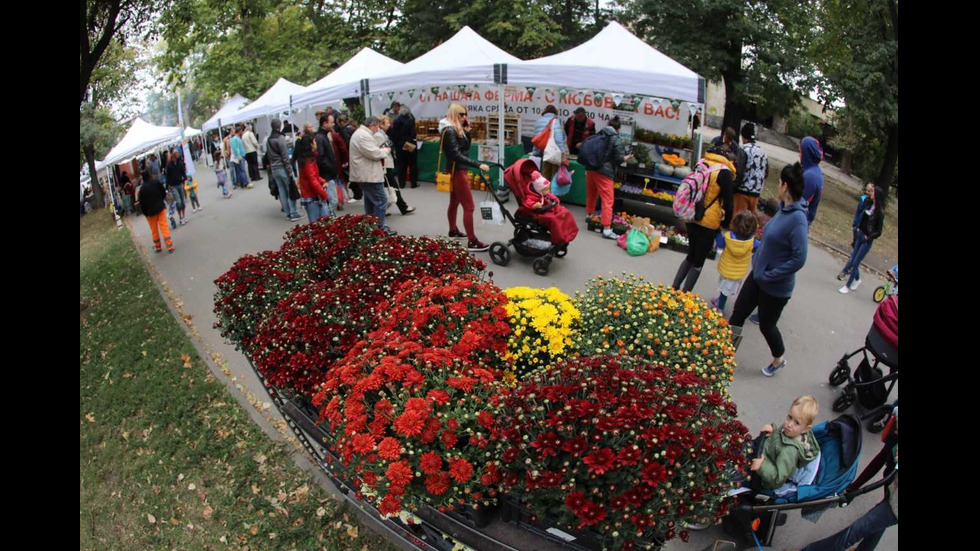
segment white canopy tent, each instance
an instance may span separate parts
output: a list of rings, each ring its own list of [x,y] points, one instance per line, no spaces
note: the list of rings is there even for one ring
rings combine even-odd
[[[202,130],[194,129],[192,127],[188,127],[184,129],[183,136],[184,138],[188,138],[202,135]]]
[[[387,75],[369,79],[368,88],[365,92],[374,94],[404,90],[424,86],[463,85],[485,85],[499,83],[501,75],[496,74],[495,67],[501,64],[521,63],[519,59],[496,46],[479,35],[466,25],[451,38],[435,48]]]
[[[640,94],[704,104],[704,78],[647,44],[616,22],[611,22],[592,39],[565,52],[537,59],[509,64],[507,70],[507,84],[516,84],[555,86]]]
[[[121,141],[113,148],[102,162],[106,165],[113,165],[119,162],[160,145],[166,144],[181,139],[183,133],[179,127],[162,127],[149,124],[141,119],[137,118]]]
[[[223,104],[217,113],[202,125],[202,131],[206,132],[217,128],[223,124],[228,124],[228,120],[231,115],[240,109],[250,101],[239,94],[236,95]]]
[[[305,91],[304,87],[284,79],[280,78],[273,86],[257,99],[246,106],[221,119],[222,124],[234,124],[285,111],[290,108],[290,96]]]
[[[320,104],[351,97],[361,97],[361,80],[366,79],[378,78],[400,70],[405,65],[369,48],[364,48],[345,63],[326,76],[308,86],[303,92],[292,95],[292,105],[304,107],[313,104]]]

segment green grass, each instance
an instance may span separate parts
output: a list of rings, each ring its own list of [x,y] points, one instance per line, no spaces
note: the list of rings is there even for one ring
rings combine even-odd
[[[295,449],[269,439],[199,359],[191,342],[170,313],[135,250],[128,229],[117,230],[106,214],[90,213],[80,221],[80,549],[340,549],[392,549],[378,537],[360,526],[355,517],[290,460]]]
[[[824,189],[815,219],[810,228],[810,237],[849,253],[852,249],[851,245],[853,216],[862,192],[829,177],[824,174]],[[863,263],[883,273],[898,262],[898,208],[890,207],[886,211],[882,234],[874,243]],[[777,199],[779,174],[785,164],[770,160],[770,169],[761,198],[766,199]]]

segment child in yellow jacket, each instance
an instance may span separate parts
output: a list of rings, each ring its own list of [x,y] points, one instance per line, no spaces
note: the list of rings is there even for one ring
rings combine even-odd
[[[185,181],[184,188],[188,195],[191,201],[194,212],[201,210],[197,192],[198,186],[197,180],[192,177]]]
[[[720,274],[719,295],[711,300],[711,305],[723,314],[726,303],[728,297],[737,295],[743,281],[749,272],[753,252],[760,242],[754,239],[758,225],[758,220],[755,214],[747,210],[743,210],[736,214],[731,224],[732,231],[720,232],[716,238],[716,246],[724,250],[718,262],[718,269]]]

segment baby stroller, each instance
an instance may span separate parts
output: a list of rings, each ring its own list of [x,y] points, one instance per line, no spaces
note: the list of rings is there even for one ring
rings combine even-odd
[[[780,497],[771,492],[751,492],[739,495],[740,502],[722,522],[725,532],[746,544],[771,545],[777,527],[785,524],[787,516],[784,511],[798,509],[805,515],[819,516],[824,510],[879,487],[863,488],[843,496],[844,491],[856,478],[862,446],[861,421],[853,415],[845,414],[835,419],[818,424],[812,429],[820,447],[819,463],[813,483],[797,485],[796,490]],[[757,455],[761,455],[764,443],[765,432],[757,440]]]
[[[837,386],[847,383],[833,405],[834,412],[844,412],[857,400],[869,413],[863,417],[871,419],[868,426],[869,430],[875,433],[881,432],[889,416],[890,409],[886,404],[891,391],[898,379],[897,323],[898,301],[897,296],[889,296],[877,309],[872,326],[866,337],[864,347],[852,353],[844,355],[829,376],[830,385]],[[852,377],[848,360],[860,353],[864,356]],[[880,366],[882,363],[889,368],[889,375],[884,375]]]
[[[495,242],[490,245],[489,253],[492,261],[497,265],[506,266],[512,257],[509,249],[511,245],[521,256],[535,258],[532,264],[535,273],[542,276],[548,275],[553,257],[562,258],[567,254],[568,243],[556,244],[551,243],[552,236],[548,229],[538,223],[535,216],[545,213],[559,205],[553,204],[532,211],[522,206],[527,193],[527,187],[533,179],[531,174],[539,169],[532,159],[521,159],[506,169],[504,178],[510,191],[514,194],[519,206],[514,216],[509,213],[500,197],[495,192],[493,195],[501,210],[503,215],[514,226],[514,238],[507,243]]]

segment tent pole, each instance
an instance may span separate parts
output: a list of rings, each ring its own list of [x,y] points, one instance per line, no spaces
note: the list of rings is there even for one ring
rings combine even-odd
[[[504,94],[505,84],[500,84],[498,87],[499,98],[498,96],[498,149],[497,162],[503,167],[505,163],[505,139],[504,108],[505,110]],[[498,189],[505,189],[504,176],[504,169],[498,169]]]
[[[702,130],[705,125],[704,104],[700,104],[699,109],[700,113],[701,113],[699,126],[696,132],[695,155],[695,159],[693,159],[691,164],[694,165],[697,161],[701,159],[702,155],[701,151],[703,142],[702,135]]]
[[[115,207],[116,203],[113,191],[113,181],[112,174],[114,165],[106,166],[108,182],[108,188],[110,199],[110,211],[112,212],[117,228],[121,228],[121,219]],[[97,173],[96,178],[97,180]]]

